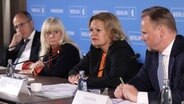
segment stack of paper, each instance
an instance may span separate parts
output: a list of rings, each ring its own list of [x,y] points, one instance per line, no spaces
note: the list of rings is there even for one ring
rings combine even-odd
[[[42,91],[34,94],[36,95],[49,98],[51,99],[64,98],[71,97],[75,95],[77,89],[77,85],[73,85],[68,83],[63,83],[61,84],[47,85],[42,86]]]
[[[113,98],[111,99],[112,103],[113,104],[137,104],[139,103],[134,103],[130,101],[121,99]]]

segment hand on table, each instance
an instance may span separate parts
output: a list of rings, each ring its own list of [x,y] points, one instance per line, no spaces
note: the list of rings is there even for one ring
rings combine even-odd
[[[117,88],[116,88],[114,93],[115,97],[129,100],[133,102],[137,102],[137,99],[138,91],[134,86],[127,84],[119,84],[121,85],[117,86]]]
[[[77,84],[79,79],[79,74],[75,75],[72,75],[68,77],[68,81],[73,84]]]
[[[31,64],[30,67],[30,69],[34,69],[40,67],[44,67],[44,65],[43,61],[40,60],[36,62]]]

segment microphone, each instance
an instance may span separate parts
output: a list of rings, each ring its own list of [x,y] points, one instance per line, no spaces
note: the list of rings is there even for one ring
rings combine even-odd
[[[36,57],[36,59],[28,60],[23,61],[15,63],[12,65],[17,65],[22,63],[32,61],[37,59]],[[42,55],[44,56],[39,56],[38,59],[39,59],[47,55]]]
[[[58,57],[60,53],[60,51],[58,50],[56,55],[54,55],[48,60],[43,62],[44,64],[48,64],[46,63],[50,62]]]
[[[140,55],[141,54],[137,53],[135,55],[130,58],[132,59],[136,59],[140,57]]]
[[[21,61],[21,62],[15,63],[12,65],[17,65],[23,63],[31,61],[42,58],[43,57],[48,56],[53,54],[51,53],[49,54],[43,55],[38,57],[38,58],[30,60]],[[55,59],[59,56],[60,52],[59,50],[58,50],[56,55],[55,56],[54,54],[52,58],[48,60],[43,62],[45,64]]]

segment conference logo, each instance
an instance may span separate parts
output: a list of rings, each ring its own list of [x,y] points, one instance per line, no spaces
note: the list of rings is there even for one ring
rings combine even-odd
[[[94,10],[92,11],[93,15],[103,12],[110,12],[107,10]]]
[[[86,6],[70,6],[68,7],[69,9],[69,17],[75,17],[82,18],[86,18],[87,16],[87,10]]]
[[[141,39],[141,33],[137,31],[128,31],[128,37],[131,43],[131,44],[136,45],[145,45],[143,41]]]
[[[60,8],[52,8],[51,10],[50,8],[50,13],[61,14],[65,13],[64,12],[64,9]]]
[[[67,31],[67,34],[70,36],[75,36],[75,31]]]
[[[171,11],[176,21],[184,22],[184,8],[171,8]]]
[[[87,28],[80,28],[80,40],[85,40],[90,41],[90,36],[89,29]]]
[[[45,6],[43,5],[31,5],[31,11],[30,11],[32,15],[34,15],[45,16]]]
[[[115,7],[115,13],[120,19],[124,19],[135,20],[137,18],[137,14],[136,7]]]

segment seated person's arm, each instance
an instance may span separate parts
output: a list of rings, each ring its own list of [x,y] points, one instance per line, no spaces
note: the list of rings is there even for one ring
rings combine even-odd
[[[36,63],[32,62],[25,62],[22,67],[22,70],[25,72],[30,72],[36,75],[39,73],[40,73],[44,66],[44,63],[43,62],[39,60],[40,61],[34,62]],[[27,71],[28,70],[30,71]]]
[[[16,32],[13,36],[12,40],[9,46],[9,51],[10,51],[14,50],[16,45],[19,43],[20,43],[20,42],[22,39],[22,35],[17,33]]]

